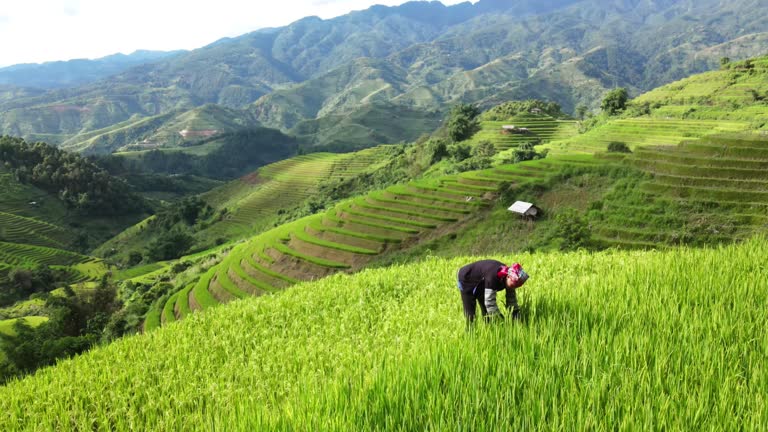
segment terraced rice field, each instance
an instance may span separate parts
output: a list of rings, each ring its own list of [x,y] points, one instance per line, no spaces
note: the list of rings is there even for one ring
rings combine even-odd
[[[527,142],[538,142],[545,143],[555,140],[567,139],[577,135],[576,121],[559,120],[543,115],[519,115],[504,121],[481,121],[481,129],[468,141],[473,144],[489,140],[500,151],[515,147]],[[525,134],[504,132],[503,125],[510,125],[529,129],[529,133]]]
[[[39,266],[51,266],[66,269],[71,275],[69,282],[76,283],[97,278],[105,269],[104,265],[94,258],[63,250],[45,247],[12,243],[0,242],[0,271],[7,271],[13,268],[31,268]]]
[[[341,203],[324,213],[313,215],[266,232],[233,250],[223,262],[209,271],[192,287],[188,287],[176,297],[170,299],[148,318],[148,328],[181,318],[192,310],[207,308],[236,299],[276,292],[292,284],[325,276],[338,271],[346,271],[359,268],[382,252],[412,242],[437,230],[446,229],[476,212],[487,203],[481,197],[488,190],[458,190],[440,180],[416,182],[393,187]]]
[[[229,215],[225,221],[214,226],[213,230],[223,234],[243,232],[247,233],[264,226],[265,217],[274,215],[281,209],[291,209],[312,195],[321,181],[337,178],[342,178],[355,175],[387,159],[391,146],[381,146],[357,152],[346,154],[314,153],[285,160],[268,165],[260,169],[256,175],[247,176],[222,188],[213,191],[203,196],[207,201],[218,208],[226,207],[229,211]]]
[[[503,165],[484,170],[461,173],[456,180],[446,180],[452,185],[463,188],[469,187],[486,189],[495,187],[500,182],[508,182],[514,184],[518,184],[544,181],[552,173],[566,166],[591,166],[604,163],[605,162],[589,154],[574,154],[572,155],[563,155],[512,165]]]
[[[0,241],[12,243],[18,243],[49,247],[58,248],[67,248],[72,239],[72,234],[60,227],[36,219],[15,215],[10,213],[0,212]]]
[[[755,104],[755,95],[765,95],[768,91],[768,81],[764,78],[768,72],[768,57],[752,60],[751,67],[747,69],[745,61],[731,64],[728,68],[696,75],[661,87],[635,98],[637,103],[661,103],[672,106],[684,107],[686,111],[691,112],[691,108],[695,108],[695,116],[702,109],[696,104],[726,108],[717,110],[728,119],[728,112],[740,111],[741,106]],[[705,115],[711,112],[704,108]]]
[[[633,208],[614,207],[606,209],[607,216],[597,237],[607,244],[625,246],[652,246],[680,244],[690,240],[686,238],[685,230],[696,230],[697,235],[706,234],[711,240],[726,242],[744,239],[758,232],[768,232],[768,137],[756,134],[711,137],[696,141],[687,141],[677,146],[638,148],[626,162],[653,176],[639,186],[646,197]],[[659,209],[666,206],[681,206],[690,210],[691,214],[660,214]],[[635,215],[628,219],[627,214]]]
[[[740,121],[692,120],[648,118],[615,119],[606,124],[583,134],[567,140],[555,141],[545,146],[555,153],[586,153],[605,152],[610,142],[620,142],[625,144],[631,149],[635,149],[640,146],[659,145],[675,145],[681,142],[703,137],[709,135],[730,132],[746,131],[750,126],[750,122]]]
[[[234,300],[276,292],[292,284],[326,276],[341,271],[357,270],[382,253],[426,239],[435,233],[449,232],[487,205],[502,182],[525,182],[542,181],[564,165],[594,165],[602,162],[587,154],[534,161],[455,176],[415,181],[391,187],[340,203],[326,212],[307,217],[266,232],[233,249],[224,261],[206,273],[196,282],[162,304],[157,304],[147,318],[145,330],[172,322],[198,309],[204,309]]]
[[[21,217],[33,218],[39,221],[44,217],[46,222],[56,224],[63,218],[66,213],[66,209],[60,201],[52,198],[45,192],[30,185],[21,184],[15,181],[10,173],[0,163],[0,212]]]

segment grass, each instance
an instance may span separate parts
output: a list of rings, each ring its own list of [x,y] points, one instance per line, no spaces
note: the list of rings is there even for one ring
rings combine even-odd
[[[132,279],[143,276],[161,269],[164,269],[166,266],[161,263],[150,263],[118,271],[115,275],[116,279],[121,280],[127,280]]]
[[[179,313],[179,319],[186,317],[192,313],[189,303],[189,294],[194,287],[191,283],[190,285],[181,290],[177,298],[175,306]]]
[[[768,421],[765,396],[768,383],[764,330],[768,324],[768,310],[754,306],[768,303],[768,269],[764,265],[768,247],[765,240],[754,240],[742,245],[712,249],[684,249],[660,252],[616,252],[498,256],[504,261],[520,260],[533,276],[518,296],[525,309],[518,325],[482,325],[467,335],[452,270],[476,258],[429,259],[417,264],[367,271],[354,276],[340,275],[291,289],[279,295],[247,299],[144,336],[130,337],[0,388],[0,419],[6,430],[116,429],[183,430],[205,427],[234,430],[445,430],[472,426],[471,430],[605,430],[615,428],[634,430],[760,430]],[[410,289],[412,280],[422,280],[418,290]],[[718,272],[700,272],[700,268],[717,268]]]
[[[14,325],[20,320],[31,327],[36,327],[40,325],[45,322],[47,322],[49,318],[45,316],[26,316],[22,318],[11,319],[5,320],[0,320],[0,333],[10,336],[15,336],[16,334],[14,329]]]
[[[212,267],[199,279],[192,290],[192,294],[199,305],[204,309],[218,305],[219,303],[211,294],[208,290],[208,288],[212,280],[216,273],[216,267]]]

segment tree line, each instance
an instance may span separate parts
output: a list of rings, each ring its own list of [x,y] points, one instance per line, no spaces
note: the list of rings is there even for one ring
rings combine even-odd
[[[20,138],[4,136],[0,138],[0,160],[19,183],[31,184],[54,195],[69,207],[90,215],[102,215],[107,216],[142,211],[148,207],[142,198],[132,192],[130,187],[125,181],[111,175],[92,161],[77,154],[66,152],[42,142],[29,143]]]

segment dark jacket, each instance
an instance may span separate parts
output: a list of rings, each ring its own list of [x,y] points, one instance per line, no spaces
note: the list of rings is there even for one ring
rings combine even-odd
[[[497,291],[506,290],[506,301],[507,309],[513,313],[518,309],[518,305],[516,297],[515,289],[506,289],[504,278],[498,278],[497,273],[504,264],[495,260],[481,260],[462,267],[458,272],[458,280],[463,294],[469,294],[478,297],[483,296],[486,309],[489,315],[499,314],[500,312],[496,302],[496,295]]]

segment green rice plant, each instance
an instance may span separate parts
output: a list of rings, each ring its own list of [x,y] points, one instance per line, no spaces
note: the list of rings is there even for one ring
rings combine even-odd
[[[494,192],[498,190],[498,186],[487,186],[472,184],[463,183],[458,179],[448,179],[442,180],[442,184],[448,189],[455,190],[460,192],[465,191],[469,192],[470,195],[477,194],[481,194],[487,192]]]
[[[392,204],[389,202],[380,202],[376,199],[354,200],[355,206],[364,209],[374,211],[378,214],[395,214],[395,217],[404,216],[419,219],[425,219],[438,222],[454,222],[459,219],[455,216],[442,216],[435,213],[428,213],[417,208],[413,210],[404,209],[403,206],[408,206],[409,201],[393,199],[390,201],[399,205]],[[410,218],[407,220],[414,220]],[[426,222],[430,224],[433,222]]]
[[[296,250],[282,243],[277,243],[272,246],[280,252],[287,255],[292,256],[323,267],[338,269],[346,269],[350,267],[348,264],[309,255]]]
[[[179,312],[179,319],[181,319],[193,313],[189,304],[189,294],[192,290],[194,288],[194,284],[191,284],[186,287],[180,291],[176,301],[176,308]]]
[[[146,315],[143,327],[143,332],[149,332],[156,329],[160,328],[161,324],[161,314],[162,312],[160,306],[156,303],[152,305]]]
[[[180,293],[178,292],[169,297],[165,303],[162,312],[162,324],[166,325],[176,321],[175,308],[176,302],[178,298]]]
[[[232,271],[242,280],[256,288],[259,291],[268,293],[277,291],[278,290],[274,287],[249,275],[242,267],[241,263],[243,259],[243,254],[237,254],[236,259],[230,260],[228,269]]]
[[[419,229],[387,224],[386,224],[377,219],[369,220],[367,216],[358,212],[350,212],[348,205],[341,205],[330,211],[325,215],[328,219],[343,225],[347,222],[351,222],[357,224],[381,230],[388,232],[410,234],[416,234],[420,233]],[[346,213],[352,216],[350,219],[344,219],[338,216],[338,212]]]
[[[222,265],[219,265],[215,280],[223,289],[233,297],[239,299],[245,298],[250,295],[245,291],[236,285],[230,278],[228,272],[229,266],[226,264],[231,264],[231,262],[226,262]]]
[[[517,295],[523,310],[520,322],[479,323],[467,333],[455,283],[455,270],[478,257],[427,258],[420,262],[364,271],[355,275],[338,274],[312,283],[304,283],[275,295],[250,298],[213,309],[158,331],[126,338],[0,387],[0,424],[7,430],[296,430],[761,430],[768,421],[765,398],[768,381],[765,333],[768,320],[768,270],[768,241],[759,237],[741,244],[718,248],[495,256],[504,262],[521,261],[532,277]]]
[[[204,309],[206,309],[218,305],[219,303],[211,294],[208,290],[211,281],[215,275],[217,267],[212,267],[201,277],[195,285],[192,291],[194,297],[198,304]]]
[[[467,202],[466,200],[449,198],[426,193],[420,193],[407,189],[407,187],[403,185],[395,185],[397,186],[392,186],[386,189],[386,191],[396,195],[413,197],[425,200],[442,202],[457,205],[461,207],[474,207],[482,205],[482,204],[476,201],[471,201]]]
[[[290,284],[300,283],[300,281],[296,279],[292,278],[271,270],[269,268],[262,266],[253,260],[252,255],[248,255],[245,259],[250,266],[257,270],[270,276],[274,278],[280,279]]]
[[[384,214],[377,213],[375,207],[361,203],[356,203],[353,205],[348,205],[343,208],[343,212],[353,215],[386,222],[390,222],[413,227],[428,229],[433,229],[437,227],[436,223],[421,222],[403,218],[395,217]]]
[[[318,238],[310,234],[303,230],[298,230],[292,233],[299,240],[326,248],[349,252],[358,254],[371,255],[375,255],[379,253],[378,251],[344,244],[330,241]]]
[[[401,243],[402,238],[391,236],[378,235],[369,233],[364,233],[343,228],[336,226],[328,226],[319,221],[312,221],[307,225],[312,229],[321,232],[330,232],[342,235],[385,243]],[[326,214],[324,217],[328,217]]]

